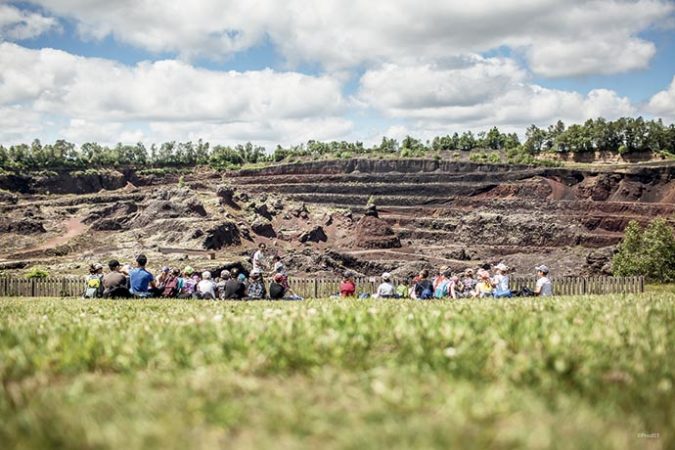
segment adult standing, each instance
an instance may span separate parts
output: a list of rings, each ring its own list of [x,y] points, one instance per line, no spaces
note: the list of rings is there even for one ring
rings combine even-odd
[[[267,268],[267,262],[265,254],[266,248],[266,243],[260,243],[257,250],[254,254],[252,259],[253,271],[258,271],[263,274]]]

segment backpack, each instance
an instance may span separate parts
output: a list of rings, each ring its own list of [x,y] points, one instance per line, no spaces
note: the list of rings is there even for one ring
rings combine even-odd
[[[85,291],[83,297],[86,298],[96,298],[100,297],[102,284],[101,281],[101,277],[98,275],[92,275],[87,276],[85,283]]]
[[[179,290],[179,281],[177,276],[170,275],[168,279],[166,280],[162,294],[163,297],[174,297],[178,294]]]

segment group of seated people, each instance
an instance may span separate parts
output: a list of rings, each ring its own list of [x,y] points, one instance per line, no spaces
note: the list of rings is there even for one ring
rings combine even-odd
[[[543,264],[535,268],[538,278],[533,292],[528,287],[514,293],[510,288],[509,281],[509,267],[502,262],[492,267],[494,274],[490,273],[489,266],[479,268],[475,271],[471,267],[454,275],[447,266],[442,266],[435,277],[431,278],[428,270],[424,269],[412,280],[404,280],[396,286],[390,273],[382,273],[382,281],[373,297],[378,298],[409,298],[421,300],[450,298],[454,299],[463,298],[482,298],[486,297],[501,298],[510,298],[515,295],[524,296],[551,296],[553,292],[548,267]],[[357,295],[356,283],[351,272],[347,271],[344,275],[339,290],[340,297],[351,297]]]
[[[274,256],[272,271],[265,271],[268,267],[264,254],[265,247],[263,243],[252,258],[253,268],[248,277],[235,268],[220,271],[215,278],[209,270],[197,274],[190,265],[182,269],[164,267],[156,278],[147,268],[147,257],[142,254],[137,256],[135,267],[120,264],[116,259],[109,262],[109,272],[104,275],[102,264],[95,264],[90,267],[90,273],[85,282],[84,298],[140,298],[155,297],[193,299],[286,299],[295,300],[302,299],[290,289],[285,267],[278,255]],[[428,270],[424,269],[412,280],[404,280],[396,286],[390,273],[382,273],[382,281],[374,294],[373,298],[409,298],[421,300],[451,298],[509,298],[513,296],[551,296],[553,292],[548,267],[541,265],[536,267],[538,279],[534,291],[525,288],[516,292],[512,291],[509,284],[509,267],[502,262],[492,267],[488,265],[476,269],[468,268],[461,272],[453,274],[447,266],[440,267],[436,275],[431,279]],[[346,271],[339,286],[339,297],[357,297],[357,287],[351,272]],[[263,277],[268,275],[270,279],[268,287]],[[370,297],[366,292],[359,297]]]
[[[276,255],[274,268],[268,288],[263,278],[263,271],[258,267],[254,267],[248,277],[234,268],[230,270],[223,270],[215,277],[208,271],[197,273],[188,265],[184,269],[164,267],[156,278],[146,267],[148,258],[142,254],[136,258],[136,267],[120,264],[116,259],[108,263],[110,271],[104,275],[102,264],[95,264],[90,267],[90,273],[85,282],[84,298],[146,298],[153,297],[195,299],[230,299],[234,300],[251,299],[299,299],[290,288],[284,266]]]

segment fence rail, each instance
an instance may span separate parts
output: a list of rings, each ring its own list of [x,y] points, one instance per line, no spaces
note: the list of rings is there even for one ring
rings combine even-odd
[[[33,279],[29,279],[6,277],[0,277],[0,297],[77,297],[82,295],[84,290],[84,277]],[[597,277],[552,277],[553,290],[555,295],[582,295],[586,294],[639,293],[644,292],[644,277],[617,277],[599,276]],[[299,295],[305,298],[324,298],[338,293],[340,280],[336,279],[312,278],[291,278],[290,283],[293,290]],[[380,282],[379,278],[356,278],[357,290],[360,293],[374,294]],[[512,290],[519,290],[525,287],[534,289],[537,277],[511,277],[510,282]]]

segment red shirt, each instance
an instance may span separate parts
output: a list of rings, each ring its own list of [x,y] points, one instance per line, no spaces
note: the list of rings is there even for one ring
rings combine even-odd
[[[340,289],[340,296],[343,297],[350,297],[355,295],[355,292],[356,288],[355,283],[351,280],[345,280],[340,283],[339,291]]]

